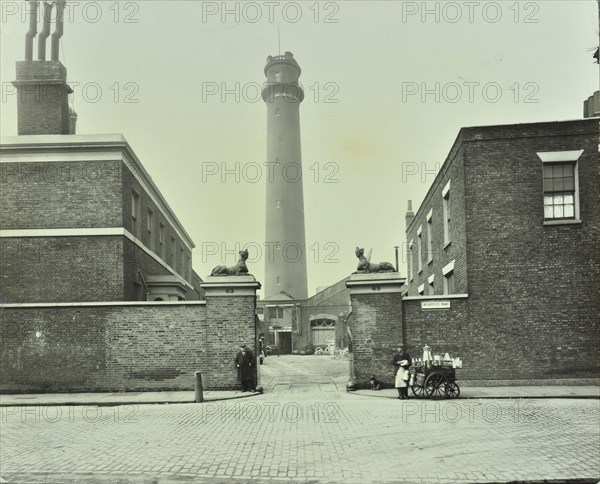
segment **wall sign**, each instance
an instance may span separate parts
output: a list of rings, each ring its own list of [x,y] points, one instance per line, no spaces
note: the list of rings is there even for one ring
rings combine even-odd
[[[450,301],[422,301],[421,304],[421,309],[424,310],[447,309],[450,309]]]

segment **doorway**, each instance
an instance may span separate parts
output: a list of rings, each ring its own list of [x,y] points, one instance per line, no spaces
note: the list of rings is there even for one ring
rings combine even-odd
[[[278,343],[280,354],[292,354],[292,332],[278,332]]]

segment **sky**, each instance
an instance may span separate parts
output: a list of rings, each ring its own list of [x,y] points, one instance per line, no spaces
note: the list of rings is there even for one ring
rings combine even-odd
[[[291,51],[301,67],[305,96],[300,111],[309,295],[349,275],[356,267],[355,246],[372,249],[372,262],[394,261],[394,247],[399,245],[402,259],[407,201],[411,199],[416,212],[461,127],[581,119],[584,100],[599,88],[599,72],[591,57],[598,44],[598,6],[595,0],[413,2],[401,1],[309,1],[219,2],[156,0],[152,1],[90,1],[68,2],[60,61],[67,67],[69,82],[74,89],[71,102],[79,117],[78,134],[123,133],[194,242],[193,267],[203,279],[216,264],[235,265],[239,248],[249,247],[248,267],[260,282],[264,277],[264,245],[266,169],[266,108],[259,94],[267,56]],[[4,136],[16,135],[16,99],[10,82],[15,78],[15,61],[24,60],[25,2],[1,0],[0,60],[2,91],[0,133]],[[406,274],[405,264],[401,259],[399,272]]]

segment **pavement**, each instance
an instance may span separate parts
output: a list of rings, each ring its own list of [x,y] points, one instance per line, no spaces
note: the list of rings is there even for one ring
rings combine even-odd
[[[155,404],[172,404],[195,403],[195,391],[167,391],[163,392],[136,392],[72,393],[32,394],[0,394],[0,407],[50,405],[69,406],[92,405],[103,406],[126,405]],[[251,397],[259,394],[239,391],[204,391],[204,402],[220,401]]]
[[[206,401],[202,404],[172,403],[168,405],[122,404],[103,406],[88,400],[89,406],[59,405],[7,405],[0,407],[0,477],[9,483],[132,483],[165,484],[185,482],[204,483],[406,483],[410,484],[459,483],[597,483],[600,479],[600,405],[597,388],[563,387],[551,395],[548,387],[461,388],[466,397],[453,400],[396,400],[393,390],[346,392],[347,362],[326,358],[303,356],[267,357],[261,371],[265,393],[246,398]],[[193,399],[193,392],[183,392],[184,402]],[[224,398],[237,392],[224,392]]]
[[[195,393],[191,391],[168,391],[164,392],[142,392],[86,393],[22,394],[0,394],[0,407],[52,405],[67,406],[95,405],[100,406],[155,404],[172,404],[195,403]],[[459,399],[502,399],[573,398],[600,399],[600,387],[596,386],[515,386],[511,387],[462,387]],[[239,391],[204,391],[204,402],[223,401],[258,396],[260,393],[243,393]],[[395,389],[384,389],[379,391],[367,390],[357,390],[347,394],[365,397],[397,399],[398,394]],[[345,382],[341,385],[328,381],[324,383],[317,383],[319,391],[328,385],[334,387],[336,391],[344,391]],[[293,382],[286,383],[278,382],[272,391],[281,391],[283,386],[288,388],[298,385]],[[410,398],[414,398],[409,389]],[[267,394],[272,389],[266,389]]]
[[[266,393],[279,392],[297,388],[322,391],[344,391],[347,380],[347,362],[333,359],[329,357],[301,357],[289,355],[282,358],[274,356],[264,359],[272,364],[261,366],[261,383],[265,388]],[[0,406],[69,405],[93,405],[102,406],[144,404],[166,404],[195,403],[195,393],[191,391],[166,391],[160,392],[49,393],[43,394],[0,394]],[[528,399],[547,398],[583,398],[600,399],[600,386],[577,386],[556,385],[552,386],[532,386],[460,387],[460,399],[501,399],[524,398]],[[204,402],[210,402],[252,397],[259,394],[237,391],[204,391]],[[396,389],[385,389],[377,391],[363,389],[347,393],[358,396],[397,399],[398,394]],[[314,366],[327,368],[316,371]],[[414,397],[409,389],[409,397]]]

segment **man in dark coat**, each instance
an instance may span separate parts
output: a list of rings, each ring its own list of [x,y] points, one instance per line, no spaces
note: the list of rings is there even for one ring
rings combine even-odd
[[[254,376],[254,371],[255,359],[253,354],[247,345],[244,344],[240,346],[240,351],[236,354],[235,363],[238,373],[238,380],[242,386],[242,392],[251,391],[255,391]]]

